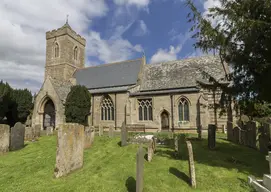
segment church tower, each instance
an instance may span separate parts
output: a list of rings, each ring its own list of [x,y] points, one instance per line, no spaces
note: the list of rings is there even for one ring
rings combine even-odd
[[[64,81],[68,81],[72,76],[75,70],[78,69],[84,68],[85,58],[85,52],[86,40],[75,32],[70,26],[67,21],[62,27],[56,30],[46,32],[46,53],[45,76],[45,80],[49,76],[54,79]]]

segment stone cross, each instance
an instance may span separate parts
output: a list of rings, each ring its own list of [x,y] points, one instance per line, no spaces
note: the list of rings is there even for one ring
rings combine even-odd
[[[108,133],[110,138],[112,138],[114,133],[112,132],[114,132],[113,127],[112,125],[109,125],[109,133]]]
[[[186,141],[187,146],[188,150],[189,160],[189,170],[190,176],[191,186],[194,188],[196,188],[196,183],[195,168],[194,162],[193,153],[192,145],[190,141]]]
[[[143,148],[141,144],[137,152],[137,156],[136,173],[136,192],[142,192],[143,190],[143,183],[144,167],[144,157],[145,153],[146,153],[144,148]]]
[[[102,136],[103,134],[103,127],[100,123],[99,128],[99,136]]]
[[[122,123],[121,132],[121,146],[126,146],[127,144],[127,132],[125,122]]]

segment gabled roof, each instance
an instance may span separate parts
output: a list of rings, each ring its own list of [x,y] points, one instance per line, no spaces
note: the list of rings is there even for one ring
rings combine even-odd
[[[83,85],[87,87],[89,89],[112,87],[122,86],[133,85],[137,83],[138,75],[139,74],[141,65],[143,61],[142,58],[138,58],[140,59],[124,61],[115,63],[100,65],[86,68],[77,70],[74,75],[76,79],[77,84]]]
[[[52,84],[57,94],[62,102],[66,101],[66,98],[68,95],[72,86],[72,84],[70,82],[62,81],[51,78],[50,79]]]
[[[225,77],[225,71],[223,67],[219,58],[214,56],[201,56],[203,57],[198,57],[161,63],[157,64],[148,64],[144,66],[143,75],[140,88],[140,91],[161,90],[181,88],[190,87],[194,87],[198,86],[197,81],[208,82],[208,79],[204,79],[203,72],[208,74],[215,78],[216,80],[220,80]]]

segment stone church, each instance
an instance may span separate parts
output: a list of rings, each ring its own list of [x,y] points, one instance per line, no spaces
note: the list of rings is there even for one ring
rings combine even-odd
[[[220,92],[212,92],[204,89],[199,86],[199,82],[210,83],[204,74],[210,75],[220,82],[229,83],[225,80],[225,76],[228,72],[228,66],[222,66],[219,58],[212,56],[206,56],[166,62],[155,64],[147,64],[144,56],[141,58],[89,67],[85,67],[85,52],[86,40],[78,34],[67,24],[56,30],[46,32],[46,58],[44,82],[35,99],[34,108],[32,119],[32,125],[40,124],[43,130],[49,126],[58,127],[58,125],[65,122],[65,100],[69,92],[72,85],[80,84],[86,86],[91,94],[91,109],[87,124],[97,127],[101,124],[106,127],[113,125],[116,129],[120,128],[122,123],[144,125],[147,131],[157,132],[158,131],[176,131],[195,130],[200,127],[205,128],[211,123],[216,125],[221,128],[226,126],[227,119],[227,115],[220,116],[218,110],[208,106],[219,102]]]

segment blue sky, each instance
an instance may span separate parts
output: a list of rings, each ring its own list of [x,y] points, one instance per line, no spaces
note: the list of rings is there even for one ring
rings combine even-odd
[[[194,42],[189,31],[191,24],[187,23],[188,8],[183,4],[184,0],[68,0],[26,0],[18,1],[2,0],[0,3],[0,33],[1,37],[6,37],[0,39],[0,76],[2,80],[7,81],[13,88],[27,88],[36,93],[41,87],[44,80],[44,75],[46,44],[45,33],[63,26],[66,20],[67,13],[69,16],[69,24],[74,30],[87,40],[85,66],[90,66],[142,57],[144,51],[147,59],[147,63],[156,63],[202,55],[199,50],[196,51],[192,46]],[[210,6],[219,5],[219,0],[193,0],[200,11],[206,12]]]

